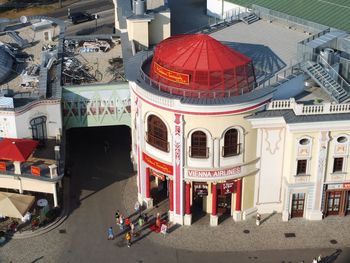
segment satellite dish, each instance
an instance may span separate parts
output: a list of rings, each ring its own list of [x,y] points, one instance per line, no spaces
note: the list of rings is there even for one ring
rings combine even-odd
[[[25,16],[21,16],[20,18],[20,22],[23,23],[23,24],[28,22],[28,18]]]

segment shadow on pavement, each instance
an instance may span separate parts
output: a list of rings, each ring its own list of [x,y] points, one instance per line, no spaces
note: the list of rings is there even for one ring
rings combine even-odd
[[[69,214],[79,207],[82,201],[87,199],[94,195],[100,191],[116,182],[125,180],[133,176],[132,164],[130,159],[131,143],[130,128],[126,126],[112,126],[108,127],[74,128],[67,131],[67,161],[70,165],[70,205]]]
[[[330,255],[323,258],[320,262],[321,263],[331,263],[336,262],[336,261],[338,257],[342,252],[342,250],[340,249],[336,249],[336,251]]]

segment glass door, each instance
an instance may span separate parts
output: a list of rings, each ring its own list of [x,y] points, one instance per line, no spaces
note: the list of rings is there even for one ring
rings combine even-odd
[[[305,193],[296,193],[292,195],[292,204],[291,217],[303,217],[304,209],[305,197]]]
[[[327,215],[337,215],[339,214],[340,206],[341,195],[341,191],[331,191],[333,192],[328,192],[327,210]]]

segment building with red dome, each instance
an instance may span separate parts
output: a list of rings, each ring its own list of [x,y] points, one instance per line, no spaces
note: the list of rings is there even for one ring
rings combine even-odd
[[[257,172],[255,155],[257,135],[245,117],[265,105],[272,97],[272,87],[256,89],[256,85],[253,64],[251,59],[207,35],[197,35],[181,35],[168,38],[157,45],[153,54],[146,58],[144,53],[137,54],[133,59],[139,59],[142,63],[132,67],[139,67],[134,76],[129,77],[132,102],[132,135],[133,143],[132,156],[137,165],[138,177],[138,199],[149,207],[153,206],[162,194],[169,199],[169,219],[176,223],[191,225],[192,219],[203,213],[210,213],[210,225],[218,225],[218,214],[226,214],[236,220],[245,219],[257,212],[253,204],[254,176]]]
[[[198,34],[196,35],[183,35],[171,37],[161,42],[156,48],[149,73],[150,78],[164,85],[161,85],[161,90],[185,97],[219,98],[235,96],[250,92],[254,89],[255,82],[254,69],[251,59],[240,53],[226,46],[207,35]]]

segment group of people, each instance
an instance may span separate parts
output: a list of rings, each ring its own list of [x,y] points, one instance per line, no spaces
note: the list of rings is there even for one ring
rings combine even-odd
[[[127,246],[130,247],[132,243],[132,237],[138,236],[138,232],[135,231],[135,225],[127,216],[126,218],[121,214],[119,210],[115,213],[115,220],[117,227],[118,225],[121,231],[122,231],[126,230],[125,237],[126,243],[127,241]],[[139,229],[141,229],[144,224],[148,222],[148,217],[146,213],[142,214],[140,214],[136,224],[138,224]],[[113,240],[115,237],[113,231],[113,227],[109,227],[108,232],[108,240]]]
[[[317,258],[313,258],[312,263],[321,263],[322,261],[322,257],[320,254]],[[303,261],[302,259],[301,263],[305,263],[304,259]]]

